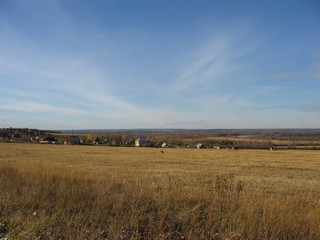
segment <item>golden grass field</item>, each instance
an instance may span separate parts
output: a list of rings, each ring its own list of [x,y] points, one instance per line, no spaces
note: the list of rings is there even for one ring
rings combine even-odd
[[[0,143],[0,237],[11,239],[210,239],[218,240],[223,239],[320,239],[320,151],[293,150],[289,151],[242,150],[181,149],[133,148],[89,146],[20,144]]]

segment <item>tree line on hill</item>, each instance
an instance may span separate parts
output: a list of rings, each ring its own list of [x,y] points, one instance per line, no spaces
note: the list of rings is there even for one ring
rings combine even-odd
[[[32,138],[40,138],[47,137],[58,132],[53,131],[36,129],[32,128],[15,128],[9,127],[11,128],[0,128],[0,140],[17,140],[24,141],[29,140]]]
[[[45,131],[44,130],[25,128],[15,128],[9,127],[11,128],[1,128],[0,131],[0,137],[4,139],[8,139],[12,138],[16,136],[16,137],[37,136],[44,135]]]

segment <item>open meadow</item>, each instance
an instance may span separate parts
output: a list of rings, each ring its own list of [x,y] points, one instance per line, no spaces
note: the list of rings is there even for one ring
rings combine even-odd
[[[278,151],[256,150],[173,149],[63,145],[20,144],[0,143],[0,237],[11,239],[210,239],[223,239],[320,239],[320,152],[311,150],[282,150]]]

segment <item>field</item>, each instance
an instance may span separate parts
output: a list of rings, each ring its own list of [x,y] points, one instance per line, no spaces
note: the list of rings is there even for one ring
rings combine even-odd
[[[221,239],[320,239],[320,152],[311,150],[284,150],[278,151],[256,150],[172,149],[58,145],[22,144],[0,143],[0,237],[11,239],[212,239],[216,240]]]

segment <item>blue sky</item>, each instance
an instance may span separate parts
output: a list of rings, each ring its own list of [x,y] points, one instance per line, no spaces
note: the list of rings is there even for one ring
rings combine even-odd
[[[93,1],[74,0],[0,0],[0,127],[23,127],[49,129],[146,128],[320,128],[320,4],[319,0],[284,0],[280,1],[264,0],[259,1],[217,0],[100,0]]]

